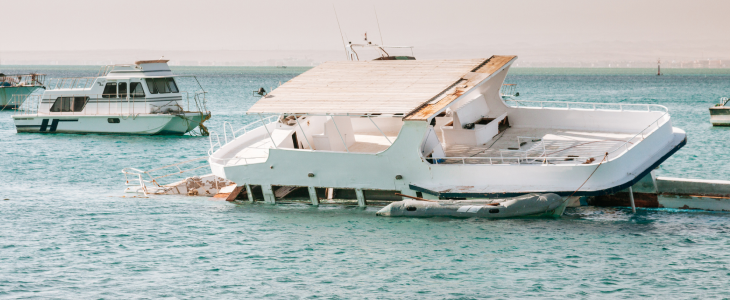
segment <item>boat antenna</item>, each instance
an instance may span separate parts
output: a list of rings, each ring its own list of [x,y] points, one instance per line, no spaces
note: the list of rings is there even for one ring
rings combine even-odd
[[[346,46],[344,41],[344,37],[343,37],[341,28],[338,17],[336,11],[335,6],[333,3],[333,8],[336,18],[338,25],[338,26],[341,36],[343,47],[343,48],[345,51],[346,59],[348,59],[348,56]]]
[[[376,20],[378,27],[381,40],[381,47],[384,43],[383,42],[382,33],[380,28],[379,21],[377,14],[377,12],[375,8],[375,7],[374,5],[374,10],[376,18]]]

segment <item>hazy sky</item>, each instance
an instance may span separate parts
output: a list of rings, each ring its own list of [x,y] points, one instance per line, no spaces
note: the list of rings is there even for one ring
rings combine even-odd
[[[719,56],[730,58],[730,1],[724,0],[636,0],[584,1],[566,0],[548,1],[526,0],[492,1],[250,1],[131,0],[119,1],[54,0],[13,1],[2,0],[3,26],[0,52],[91,50],[322,50],[326,51],[343,49],[333,9],[335,5],[343,32],[349,40],[360,42],[365,31],[373,41],[380,41],[374,8],[377,12],[385,44],[416,46],[416,51],[511,53],[531,57],[546,53],[566,59],[579,55],[600,57],[603,50],[616,57],[636,55]]]

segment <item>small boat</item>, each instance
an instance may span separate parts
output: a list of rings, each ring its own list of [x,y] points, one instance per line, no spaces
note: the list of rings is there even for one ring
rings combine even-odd
[[[181,135],[189,132],[199,126],[201,135],[207,135],[207,130],[203,124],[211,115],[206,106],[206,93],[200,85],[200,91],[190,93],[179,90],[176,79],[186,76],[173,75],[166,60],[149,60],[126,64],[111,65],[102,67],[97,77],[71,78],[60,78],[48,85],[43,94],[36,97],[28,97],[13,118],[17,132],[134,134],[147,135]]]
[[[19,107],[27,96],[39,89],[43,87],[45,76],[46,75],[33,73],[27,74],[19,74],[7,75],[0,72],[0,109],[13,109]]]
[[[730,106],[728,106],[728,102],[730,102],[730,98],[728,97],[721,98],[719,103],[714,106],[709,108],[710,114],[710,121],[712,125],[717,126],[730,126]]]
[[[546,194],[528,194],[523,196],[501,199],[475,200],[428,200],[415,197],[407,197],[412,199],[408,199],[391,203],[378,211],[375,215],[390,217],[434,217],[438,216],[461,217],[505,218],[546,215],[553,216],[560,216],[565,208],[566,201],[557,194],[550,193]]]
[[[348,61],[352,61],[371,60],[375,61],[390,60],[415,60],[413,53],[413,46],[394,46],[374,44],[367,39],[367,35],[366,33],[364,43],[360,44],[350,42],[345,46]],[[410,55],[407,53],[393,53],[396,52],[402,52],[404,48],[410,50]],[[362,49],[366,53],[359,53],[354,48]]]

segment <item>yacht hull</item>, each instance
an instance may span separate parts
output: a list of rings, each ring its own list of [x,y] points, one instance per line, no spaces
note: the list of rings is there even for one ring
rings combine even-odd
[[[522,165],[458,164],[431,164],[418,155],[420,142],[427,130],[426,123],[413,123],[404,125],[398,139],[386,150],[376,154],[297,150],[269,149],[263,161],[248,162],[238,159],[219,159],[211,156],[210,163],[214,174],[240,184],[261,185],[268,192],[270,186],[305,186],[325,188],[352,189],[393,190],[416,197],[418,191],[427,199],[472,199],[516,196],[531,193],[554,193],[564,196],[589,196],[615,193],[632,185],[686,144],[686,133],[680,129],[671,127],[671,122],[665,123],[642,142],[635,145],[629,151],[602,164],[546,165],[542,164]],[[225,155],[226,147],[220,149],[219,155]],[[230,145],[232,153],[236,151],[235,145]]]
[[[720,106],[722,107],[714,107],[710,108],[710,121],[712,125],[717,126],[730,126],[730,107]]]
[[[86,133],[109,134],[156,135],[182,135],[196,128],[205,116],[199,113],[174,114],[154,114],[133,116],[101,115],[90,116],[86,115],[17,115],[13,117],[18,133]]]
[[[13,95],[29,95],[41,87],[39,86],[17,86],[13,87],[0,87],[0,109],[6,109],[6,108],[10,109],[19,107],[23,102],[17,103],[13,103],[12,99]]]

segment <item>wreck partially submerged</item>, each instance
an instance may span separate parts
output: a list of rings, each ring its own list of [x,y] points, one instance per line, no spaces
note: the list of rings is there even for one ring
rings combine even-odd
[[[485,59],[356,61],[328,62],[299,75],[262,98],[248,110],[247,114],[254,115],[259,120],[237,130],[226,131],[222,139],[212,139],[209,161],[213,174],[234,182],[245,190],[252,201],[256,196],[272,204],[288,191],[300,188],[307,190],[313,204],[318,204],[323,195],[330,199],[333,192],[351,195],[363,206],[381,195],[403,194],[431,199],[472,199],[516,196],[531,193],[555,193],[562,196],[588,196],[609,194],[628,188],[673,154],[687,142],[685,132],[673,126],[667,109],[660,105],[534,101],[503,99],[500,93],[505,77],[517,56],[492,56]]]

